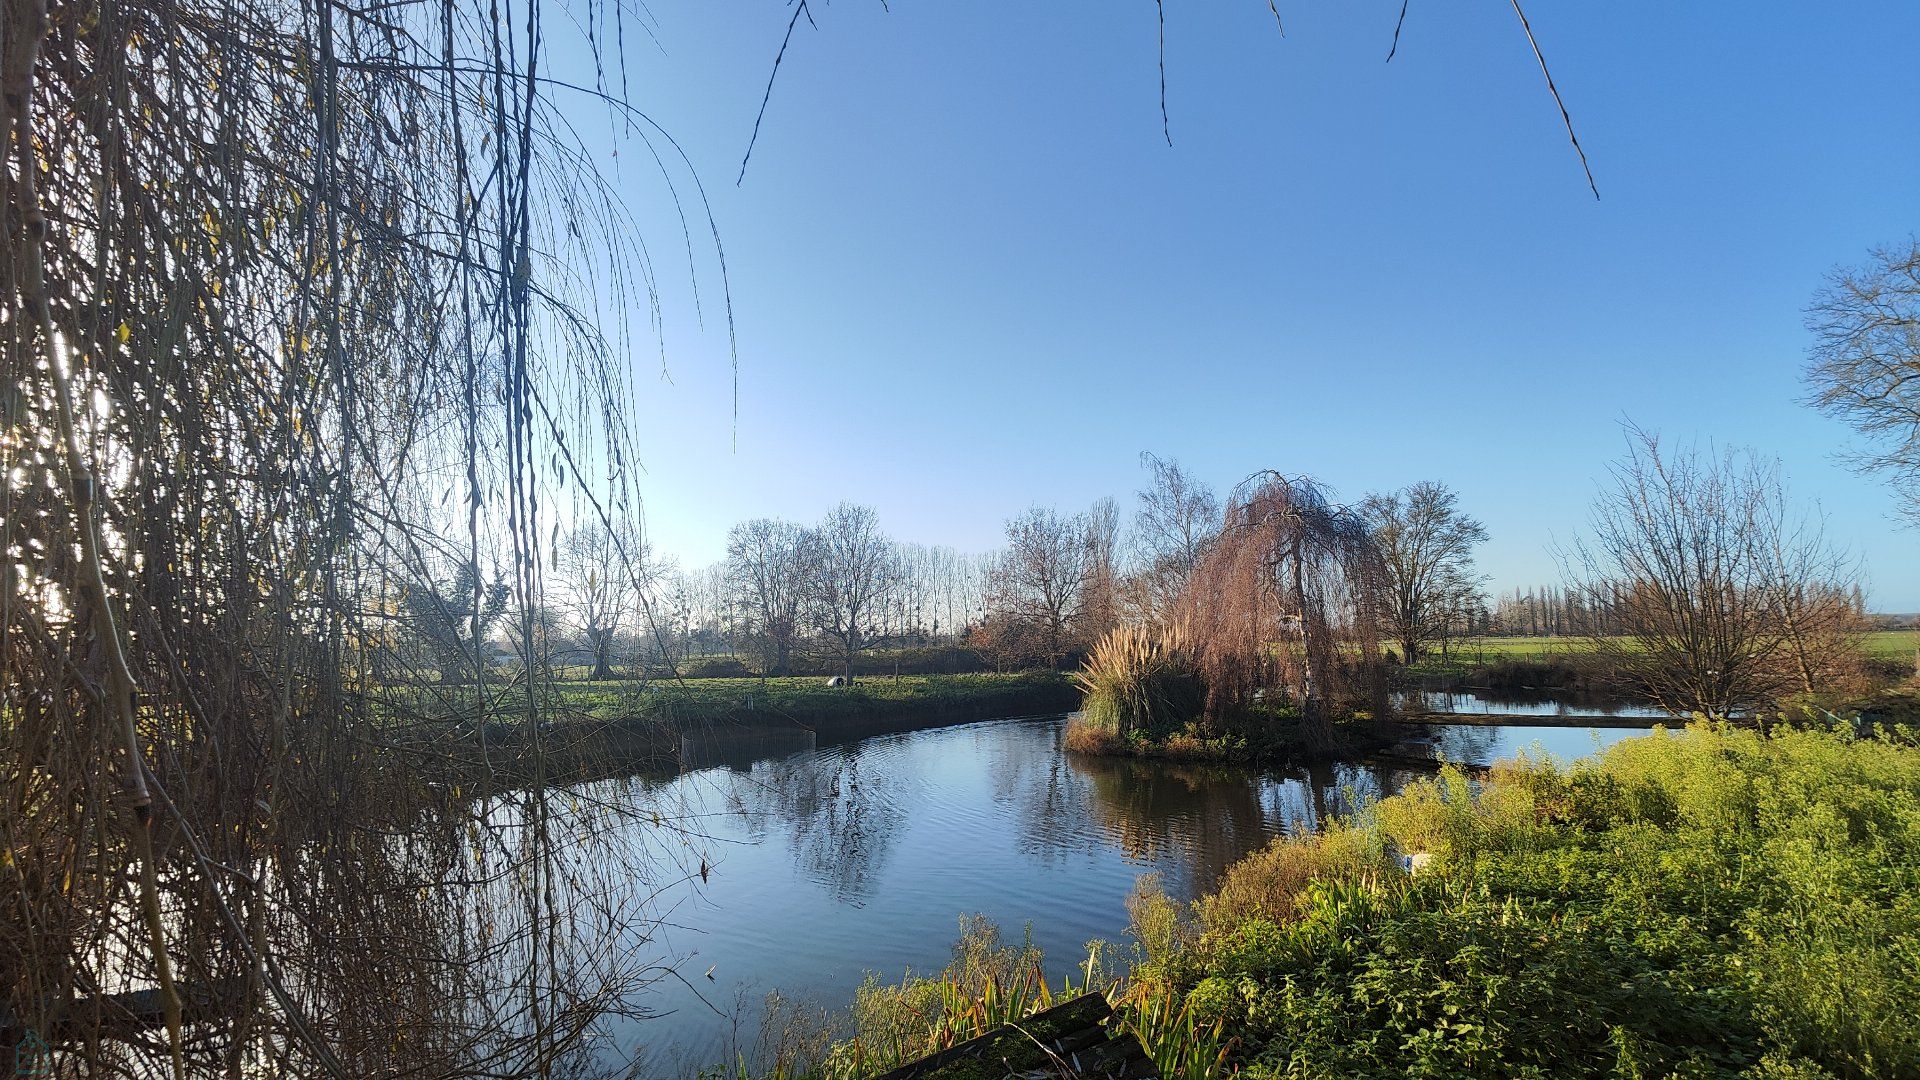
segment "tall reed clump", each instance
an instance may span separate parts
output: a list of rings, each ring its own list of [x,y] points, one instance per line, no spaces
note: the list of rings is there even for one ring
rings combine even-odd
[[[871,976],[857,992],[851,1012],[853,1035],[833,1049],[820,1074],[832,1078],[868,1076],[947,1048],[1026,1017],[1083,992],[1094,980],[1094,966],[1090,962],[1083,985],[1065,982],[1057,995],[1045,980],[1042,953],[1029,940],[1017,946],[1002,944],[998,928],[981,916],[963,917],[951,964],[931,977],[910,977],[891,985]]]
[[[1109,632],[1094,645],[1082,670],[1072,676],[1084,694],[1080,744],[1099,743],[1107,740],[1164,739],[1203,715],[1207,691],[1185,634],[1179,627],[1158,629],[1124,625]],[[1080,745],[1081,749],[1098,749],[1093,745]]]

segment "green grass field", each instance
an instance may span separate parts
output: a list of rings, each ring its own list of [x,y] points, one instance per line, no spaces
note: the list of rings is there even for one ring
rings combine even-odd
[[[1589,647],[1585,639],[1569,637],[1498,636],[1458,640],[1452,644],[1450,652],[1471,656],[1477,654],[1489,660],[1502,659],[1535,659],[1555,655],[1571,655],[1586,651]],[[1868,634],[1863,644],[1864,651],[1873,658],[1911,658],[1920,646],[1920,629],[1876,631]]]
[[[1063,674],[1035,673],[913,676],[863,676],[850,688],[830,687],[822,677],[655,680],[645,684],[632,681],[569,681],[557,686],[566,706],[605,720],[647,717],[675,720],[723,718],[743,719],[756,714],[811,722],[828,718],[945,711],[989,713],[1002,707],[1017,711],[1029,702],[1039,711],[1070,708],[1077,698]]]

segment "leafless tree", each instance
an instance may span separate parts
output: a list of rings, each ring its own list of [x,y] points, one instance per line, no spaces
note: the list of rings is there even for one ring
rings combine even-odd
[[[763,517],[735,525],[728,534],[726,580],[730,596],[744,611],[747,633],[762,646],[762,672],[781,676],[789,672],[792,653],[801,629],[806,589],[806,531],[796,524]]]
[[[1193,648],[1208,686],[1209,710],[1217,714],[1242,710],[1269,690],[1285,695],[1298,706],[1309,738],[1331,741],[1331,706],[1345,703],[1385,709],[1377,614],[1386,572],[1377,546],[1361,515],[1330,502],[1324,489],[1312,481],[1265,471],[1240,484],[1229,501],[1221,534],[1202,559],[1177,605],[1176,622]]]
[[[853,684],[855,657],[875,642],[877,617],[901,581],[895,544],[880,529],[876,512],[868,507],[843,502],[830,511],[818,526],[808,531],[805,540],[805,610],[812,626],[834,644],[847,684]]]
[[[1590,599],[1587,609],[1608,611],[1610,626],[1589,631],[1596,652],[1635,688],[1669,711],[1721,719],[1763,708],[1791,689],[1816,690],[1841,659],[1850,631],[1833,600],[1850,594],[1846,560],[1828,546],[1817,520],[1793,516],[1782,490],[1777,464],[1746,451],[1664,450],[1656,436],[1635,427],[1628,432],[1629,451],[1595,501],[1588,536],[1574,548],[1572,563],[1579,587]]]
[[[1143,453],[1140,460],[1151,472],[1150,486],[1138,492],[1139,506],[1134,516],[1133,537],[1138,568],[1132,579],[1138,615],[1153,621],[1169,612],[1221,528],[1221,506],[1213,491],[1186,471],[1178,462]]]
[[[973,625],[966,639],[970,648],[1000,672],[1021,668],[1040,662],[1045,644],[1037,626],[1006,613],[991,613]]]
[[[1459,509],[1457,494],[1442,483],[1423,481],[1395,493],[1369,495],[1360,506],[1380,549],[1386,571],[1385,618],[1389,632],[1399,644],[1403,662],[1413,663],[1424,653],[1428,644],[1442,637],[1458,621],[1461,610],[1476,594],[1480,578],[1473,568],[1473,551],[1488,536],[1482,524]]]
[[[642,619],[641,603],[655,573],[650,546],[637,527],[614,529],[597,519],[582,523],[562,538],[555,558],[565,615],[581,634],[593,659],[590,679],[601,680],[614,678],[613,664],[616,636]]]
[[[1042,644],[1042,652],[1050,666],[1056,666],[1074,642],[1076,633],[1085,618],[1088,586],[1095,570],[1088,519],[1083,515],[1061,515],[1055,510],[1035,506],[1006,522],[1007,545],[994,571],[991,610],[1035,627]]]
[[[1116,626],[1120,616],[1121,570],[1119,562],[1120,540],[1120,514],[1117,502],[1112,497],[1103,497],[1095,502],[1086,515],[1086,540],[1088,551],[1088,571],[1083,608],[1084,616],[1081,632],[1090,642]]]
[[[1858,583],[1860,564],[1826,539],[1823,518],[1795,510],[1779,480],[1777,465],[1766,464],[1771,484],[1760,493],[1754,538],[1755,557],[1767,582],[1769,619],[1774,621],[1781,640],[1781,654],[1776,662],[1779,682],[1808,697],[1847,686],[1861,675],[1863,637],[1869,625]]]
[[[1886,474],[1906,499],[1906,512],[1920,522],[1920,241],[1910,239],[1906,244],[1876,249],[1865,266],[1836,272],[1808,310],[1807,323],[1815,338],[1808,373],[1814,404],[1829,415],[1844,421],[1872,442],[1873,448],[1856,458],[1861,468]]]

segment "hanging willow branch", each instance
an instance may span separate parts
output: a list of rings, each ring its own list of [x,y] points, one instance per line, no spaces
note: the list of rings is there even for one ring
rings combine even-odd
[[[1311,739],[1329,741],[1333,714],[1346,709],[1385,709],[1378,614],[1386,578],[1384,563],[1370,531],[1357,513],[1331,503],[1322,487],[1310,480],[1267,471],[1243,481],[1230,498],[1222,531],[1194,572],[1176,607],[1176,621],[1192,648],[1208,688],[1208,710],[1215,715],[1233,715],[1270,696],[1293,702]]]
[[[636,290],[661,309],[645,233],[597,176],[555,96],[541,5],[445,0],[308,5],[284,0],[5,0],[6,261],[0,264],[4,590],[0,592],[0,1047],[7,1053],[30,1029],[51,1042],[61,1075],[534,1075],[579,1066],[598,1017],[645,1012],[644,985],[666,974],[647,945],[656,893],[684,875],[677,832],[616,828],[618,813],[548,788],[561,775],[545,732],[561,716],[535,645],[547,530],[563,497],[615,515],[633,512],[622,356],[592,328]],[[676,208],[686,159],[641,113],[611,102],[651,153]],[[569,14],[596,40],[618,40],[619,9],[590,2]],[[503,634],[520,659],[507,676],[486,661]]]

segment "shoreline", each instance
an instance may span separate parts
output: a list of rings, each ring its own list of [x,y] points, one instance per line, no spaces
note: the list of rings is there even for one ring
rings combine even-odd
[[[923,676],[906,685],[873,675],[847,688],[788,684],[765,689],[757,679],[743,679],[721,690],[703,683],[700,694],[675,697],[671,689],[660,691],[659,707],[598,716],[584,710],[578,718],[543,724],[536,737],[520,726],[493,723],[481,738],[420,742],[409,748],[432,756],[447,779],[463,782],[483,775],[503,784],[527,784],[542,776],[550,785],[657,772],[678,772],[689,766],[684,740],[695,736],[749,738],[787,733],[827,743],[1017,717],[1068,714],[1079,707],[1080,694],[1064,673],[1030,673],[1004,676]],[[531,752],[536,739],[546,753],[542,762]]]
[[[1668,715],[1657,717],[1536,715],[1512,713],[1443,713],[1406,713],[1399,717],[1377,721],[1381,723],[1400,726],[1444,725],[1499,727],[1632,728],[1648,728],[1656,726],[1683,726],[1687,719]]]

